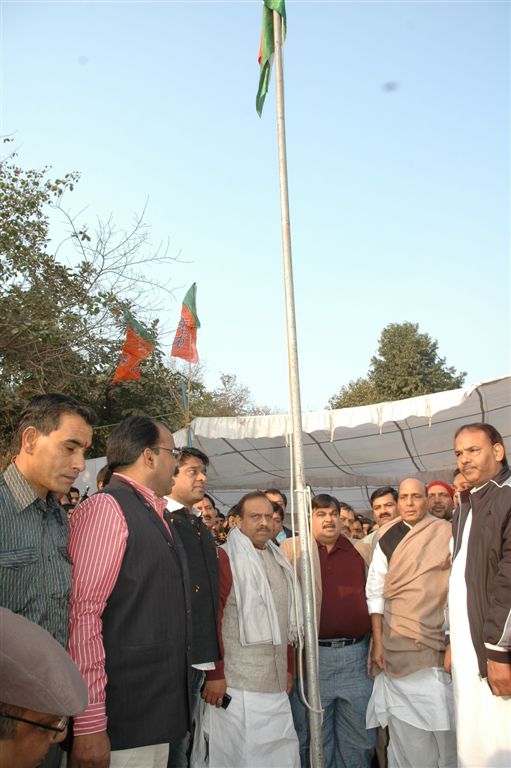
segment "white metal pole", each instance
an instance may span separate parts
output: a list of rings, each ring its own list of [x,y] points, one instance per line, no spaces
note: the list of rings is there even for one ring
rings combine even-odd
[[[315,711],[309,711],[310,723],[310,745],[311,765],[315,768],[322,768],[323,764],[319,686],[317,671],[318,665],[318,649],[312,596],[314,587],[309,559],[305,554],[305,533],[307,525],[306,492],[303,453],[301,408],[295,314],[288,189],[282,52],[281,15],[273,10],[274,32],[278,144],[281,214],[287,333],[290,395],[293,441],[293,453],[295,485],[295,500],[298,513],[298,525],[303,555],[300,559],[304,609],[305,654],[309,702]]]

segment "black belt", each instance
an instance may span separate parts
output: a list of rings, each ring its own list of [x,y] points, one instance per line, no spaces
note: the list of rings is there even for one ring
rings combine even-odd
[[[320,647],[326,647],[339,648],[357,644],[361,642],[366,639],[367,635],[363,635],[356,638],[340,638],[328,640],[319,640],[318,642]]]

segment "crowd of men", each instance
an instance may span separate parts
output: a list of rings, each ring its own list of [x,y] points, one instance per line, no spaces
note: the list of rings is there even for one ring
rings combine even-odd
[[[145,416],[129,416],[113,429],[107,441],[107,463],[98,492],[77,502],[75,484],[92,439],[95,414],[72,398],[58,393],[36,396],[23,411],[0,482],[0,768],[50,767],[89,768],[308,768],[310,752],[307,679],[302,660],[303,636],[302,596],[299,578],[301,557],[311,558],[318,643],[318,666],[324,759],[326,768],[503,768],[511,765],[511,479],[502,436],[488,423],[462,425],[453,437],[457,467],[452,484],[439,479],[424,485],[417,477],[376,489],[370,497],[372,518],[358,515],[349,505],[326,493],[313,497],[310,511],[311,547],[284,525],[287,497],[278,489],[247,493],[223,519],[207,491],[208,456],[193,447],[177,449],[167,424]]]

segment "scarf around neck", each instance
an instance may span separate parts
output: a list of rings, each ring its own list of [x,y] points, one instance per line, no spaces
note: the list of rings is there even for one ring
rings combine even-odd
[[[266,544],[266,551],[271,553],[282,570],[287,582],[288,606],[288,637],[282,640],[275,604],[266,572],[263,563],[250,539],[237,528],[233,528],[229,534],[227,541],[223,546],[229,557],[237,606],[241,645],[266,644],[280,645],[285,642],[296,646],[303,638],[303,621],[301,591],[298,582],[294,588],[293,570],[279,548],[271,541]]]

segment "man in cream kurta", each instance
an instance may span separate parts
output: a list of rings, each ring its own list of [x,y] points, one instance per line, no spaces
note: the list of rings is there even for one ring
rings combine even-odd
[[[449,543],[452,529],[448,523],[428,515],[428,503],[424,486],[419,480],[409,479],[402,482],[399,489],[398,506],[401,518],[390,523],[381,530],[368,575],[366,592],[373,633],[373,661],[378,672],[367,714],[367,726],[389,726],[388,768],[448,768],[457,766],[451,679],[443,670],[444,649],[443,624],[450,564]]]
[[[273,534],[273,507],[263,493],[255,492],[244,496],[239,503],[238,527],[232,530],[225,545],[219,549],[220,573],[220,597],[219,632],[223,647],[223,662],[216,662],[216,670],[207,672],[203,695],[205,705],[192,756],[192,766],[207,765],[211,768],[297,768],[299,764],[298,742],[292,719],[288,695],[292,682],[293,653],[290,643],[296,643],[301,632],[301,597],[295,600],[292,570],[279,549],[270,540]],[[224,695],[231,696],[230,704],[225,708]]]

